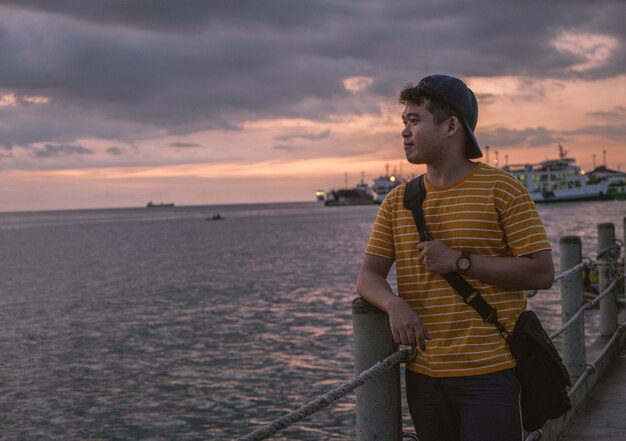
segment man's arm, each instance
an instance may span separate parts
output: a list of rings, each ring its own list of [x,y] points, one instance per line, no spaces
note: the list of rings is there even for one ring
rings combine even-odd
[[[357,280],[357,291],[363,298],[389,315],[390,325],[394,340],[398,344],[406,345],[415,348],[419,345],[422,350],[426,350],[426,342],[430,337],[420,318],[407,302],[394,294],[386,278],[393,263],[393,259],[390,259],[366,253]]]
[[[472,277],[479,279],[502,288],[516,290],[547,289],[551,287],[554,280],[554,269],[551,250],[544,250],[518,257],[494,257],[471,254],[471,267],[467,274]],[[453,249],[437,241],[429,241],[418,244],[422,259],[427,271],[440,274],[457,271],[456,262],[462,252]]]

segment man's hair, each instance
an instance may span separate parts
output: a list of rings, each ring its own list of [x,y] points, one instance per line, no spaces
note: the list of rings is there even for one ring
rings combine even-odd
[[[434,121],[436,125],[439,125],[452,116],[456,116],[461,121],[463,120],[458,113],[454,109],[454,108],[433,94],[409,83],[404,88],[400,93],[399,98],[399,102],[402,104],[409,102],[419,105],[423,105],[425,98],[428,102],[426,108],[433,116]],[[462,131],[465,135],[465,130]]]

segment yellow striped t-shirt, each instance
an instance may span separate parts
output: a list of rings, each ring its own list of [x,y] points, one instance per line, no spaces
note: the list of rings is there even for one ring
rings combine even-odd
[[[476,311],[462,301],[457,292],[438,274],[428,273],[418,259],[419,236],[411,212],[404,208],[403,199],[405,188],[404,183],[391,191],[381,205],[365,252],[395,260],[397,276],[398,295],[409,303],[421,318],[432,338],[427,344],[427,351],[419,353],[415,361],[406,365],[409,370],[436,377],[463,376],[485,374],[513,367],[515,363],[504,341],[493,324],[484,323]],[[520,256],[552,248],[535,205],[527,191],[519,181],[507,172],[479,163],[470,174],[460,181],[448,186],[433,186],[425,179],[427,194],[423,207],[428,232],[432,239],[439,241],[456,250],[488,256]],[[497,310],[500,321],[510,332],[517,317],[526,308],[526,297],[524,291],[510,291],[468,276],[464,276],[469,283],[480,291],[485,300]]]

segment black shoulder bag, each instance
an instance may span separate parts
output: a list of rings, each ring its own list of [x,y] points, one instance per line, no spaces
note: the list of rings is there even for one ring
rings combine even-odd
[[[498,320],[497,310],[491,307],[478,290],[473,287],[457,272],[440,274],[454,288],[465,303],[474,308],[484,321],[495,325],[501,336],[505,339],[516,362],[516,371],[520,382],[522,419],[524,429],[530,432],[543,427],[547,420],[557,418],[565,414],[572,407],[566,388],[571,385],[570,377],[556,349],[535,313],[531,311],[523,311],[518,318],[511,334]],[[424,174],[406,184],[404,198],[404,207],[411,211],[420,237],[420,241],[430,240],[426,227],[422,208],[422,204],[426,196],[426,191],[423,180]]]

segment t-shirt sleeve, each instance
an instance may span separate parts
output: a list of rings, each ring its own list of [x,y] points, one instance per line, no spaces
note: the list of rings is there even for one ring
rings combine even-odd
[[[539,215],[535,204],[527,190],[520,183],[519,193],[511,195],[507,205],[503,209],[501,216],[504,231],[507,242],[514,256],[521,256],[544,250],[548,250],[552,249],[542,221]]]
[[[395,251],[391,215],[391,211],[388,202],[388,198],[385,198],[378,210],[377,214],[365,251],[366,254],[371,254],[391,259],[395,259]]]

